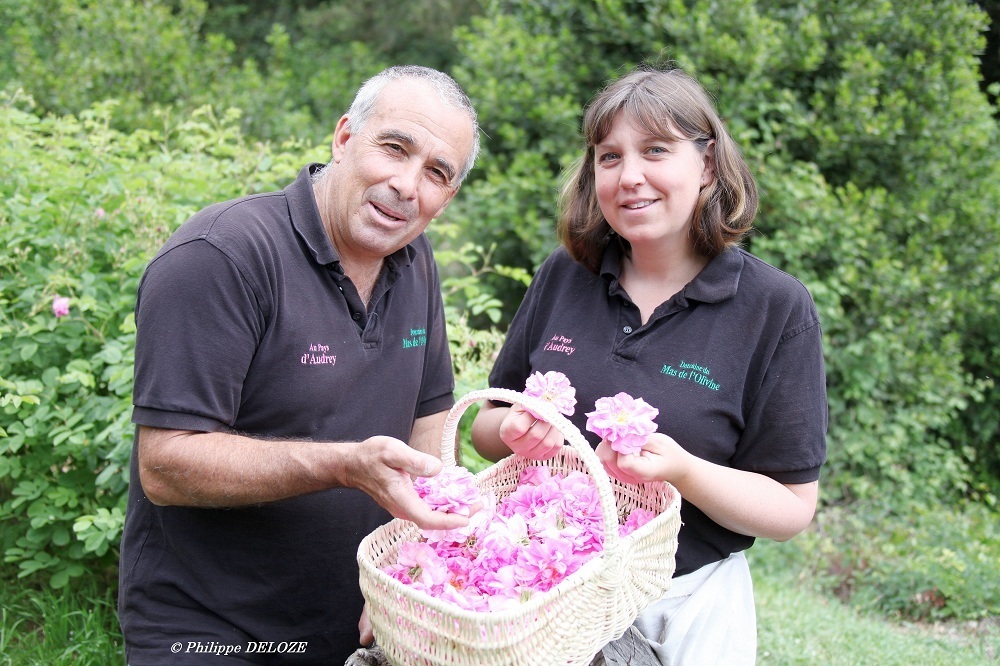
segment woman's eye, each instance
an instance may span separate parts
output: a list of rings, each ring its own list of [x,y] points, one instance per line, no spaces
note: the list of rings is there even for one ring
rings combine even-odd
[[[610,152],[606,152],[599,155],[598,160],[600,162],[607,162],[615,160],[619,157],[617,153]]]

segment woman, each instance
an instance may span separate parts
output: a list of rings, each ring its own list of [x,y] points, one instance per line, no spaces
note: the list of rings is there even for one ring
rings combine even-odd
[[[522,391],[532,372],[560,371],[574,384],[578,401],[572,420],[582,432],[596,399],[625,392],[659,409],[658,428],[638,455],[618,455],[607,442],[588,434],[609,474],[628,483],[662,478],[676,487],[683,498],[675,577],[670,591],[634,622],[662,664],[753,664],[756,651],[756,624],[750,573],[743,553],[758,537],[787,540],[808,526],[816,508],[820,467],[825,460],[826,394],[819,319],[813,301],[802,283],[737,247],[757,215],[757,190],[749,169],[701,85],[679,69],[658,70],[643,67],[607,86],[587,108],[584,119],[585,152],[562,192],[559,228],[562,245],[540,267],[515,317],[490,377],[490,385]],[[560,432],[514,405],[486,404],[472,425],[475,448],[492,461],[513,453],[536,459],[550,458],[564,443]]]

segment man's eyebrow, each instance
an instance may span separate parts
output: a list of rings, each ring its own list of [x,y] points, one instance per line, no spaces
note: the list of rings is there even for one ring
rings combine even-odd
[[[450,184],[455,178],[455,169],[448,161],[443,158],[438,157],[433,160],[445,173]]]
[[[389,129],[379,133],[376,137],[379,141],[384,141],[388,140],[395,141],[408,147],[413,147],[416,143],[415,138],[409,134],[399,130]],[[432,159],[436,165],[445,172],[449,182],[454,180],[456,172],[455,166],[445,159],[440,157]]]
[[[399,130],[393,130],[384,130],[377,135],[377,139],[381,141],[388,140],[394,140],[408,146],[413,146],[416,142],[415,138],[411,135]]]

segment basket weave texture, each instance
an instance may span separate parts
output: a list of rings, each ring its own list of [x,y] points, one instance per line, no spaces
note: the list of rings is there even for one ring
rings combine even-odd
[[[499,501],[516,489],[521,470],[533,465],[547,465],[555,475],[578,471],[590,474],[597,488],[605,523],[604,550],[547,592],[536,594],[516,609],[497,612],[466,611],[401,583],[380,570],[396,560],[401,542],[420,540],[420,530],[410,521],[395,519],[366,536],[359,548],[360,581],[376,640],[390,662],[397,666],[492,666],[587,665],[606,643],[619,637],[645,607],[662,596],[670,588],[680,522],[680,496],[671,485],[663,482],[626,485],[610,478],[582,433],[549,403],[509,390],[492,388],[465,394],[449,412],[444,428],[441,452],[444,465],[455,465],[455,439],[460,418],[470,405],[484,399],[520,404],[559,429],[568,443],[557,457],[543,462],[512,455],[474,476],[481,490],[492,490]],[[618,524],[636,507],[657,513],[657,517],[622,539],[618,535]]]

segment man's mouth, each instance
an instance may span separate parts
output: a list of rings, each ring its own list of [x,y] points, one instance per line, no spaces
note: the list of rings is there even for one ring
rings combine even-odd
[[[379,203],[373,201],[369,203],[381,216],[395,222],[406,221],[406,216],[395,210],[387,207]]]

